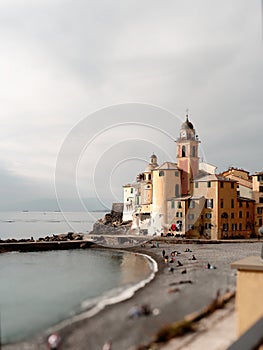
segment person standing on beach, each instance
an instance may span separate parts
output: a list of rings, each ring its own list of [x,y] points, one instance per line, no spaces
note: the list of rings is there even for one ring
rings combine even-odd
[[[110,340],[106,342],[103,346],[102,350],[112,350],[112,341]]]
[[[57,350],[58,349],[61,342],[61,339],[59,335],[60,334],[54,333],[52,334],[48,337],[48,343],[49,349],[53,350]]]

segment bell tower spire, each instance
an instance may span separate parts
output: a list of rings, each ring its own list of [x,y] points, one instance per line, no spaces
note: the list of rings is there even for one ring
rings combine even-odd
[[[198,175],[199,167],[198,146],[200,142],[194,128],[193,124],[189,121],[188,110],[187,108],[186,113],[186,120],[181,126],[179,138],[177,140],[177,163],[178,167],[182,170],[182,194],[186,195],[187,194],[191,194],[192,190],[192,186],[191,184],[194,177]]]

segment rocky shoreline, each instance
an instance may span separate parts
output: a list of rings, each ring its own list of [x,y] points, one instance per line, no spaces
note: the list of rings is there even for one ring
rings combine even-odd
[[[39,242],[59,242],[66,241],[79,240],[83,240],[84,235],[80,233],[69,232],[65,234],[60,234],[56,235],[41,237],[35,240],[32,236],[30,239],[22,238],[24,239],[11,239],[1,240],[0,238],[0,243],[20,243]]]
[[[131,228],[132,222],[130,221],[123,221],[122,218],[122,212],[123,208],[122,204],[118,203],[116,203],[112,205],[112,210],[108,213],[104,215],[104,217],[96,221],[93,226],[93,230],[88,234],[95,235],[93,234],[110,235],[122,235],[131,234]]]

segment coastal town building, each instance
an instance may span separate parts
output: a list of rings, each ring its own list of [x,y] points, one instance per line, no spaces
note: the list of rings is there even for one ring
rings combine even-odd
[[[193,125],[189,120],[188,114],[186,120],[181,126],[179,136],[176,140],[177,146],[176,162],[168,162],[158,165],[158,160],[155,154],[151,155],[149,163],[144,171],[137,176],[136,182],[124,185],[123,221],[127,222],[131,221],[131,232],[135,234],[150,235],[174,235],[195,238],[221,239],[228,238],[247,238],[256,236],[258,228],[262,226],[263,212],[263,172],[256,173],[251,176],[247,170],[231,168],[220,174],[216,174],[216,166],[199,161],[199,147],[200,141]]]

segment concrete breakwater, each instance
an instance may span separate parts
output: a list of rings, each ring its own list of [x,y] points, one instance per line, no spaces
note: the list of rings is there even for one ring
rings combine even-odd
[[[9,239],[5,241],[0,241],[0,253],[15,251],[23,252],[38,251],[56,250],[77,249],[83,249],[97,246],[97,244],[89,240],[83,240],[83,236],[78,239],[68,239],[60,237],[61,238],[56,240],[53,236],[48,238],[42,239],[35,241],[31,239],[25,240],[27,239],[17,240],[13,239]],[[67,235],[62,235],[65,236]]]

